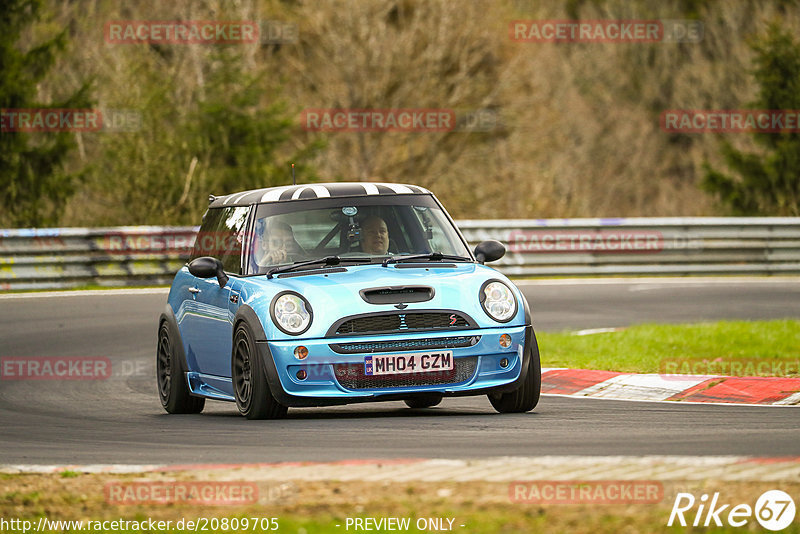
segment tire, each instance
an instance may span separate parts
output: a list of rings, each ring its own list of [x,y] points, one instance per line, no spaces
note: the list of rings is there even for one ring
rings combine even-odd
[[[175,342],[170,333],[170,326],[165,320],[159,328],[158,345],[156,357],[156,371],[159,396],[162,406],[170,414],[194,414],[199,413],[203,410],[205,402],[204,398],[191,395],[185,376],[184,362],[176,349]]]
[[[405,404],[410,408],[416,409],[427,408],[435,406],[441,403],[443,397],[441,395],[431,394],[429,395],[419,396],[407,399],[404,400]]]
[[[541,367],[539,353],[535,337],[533,337],[530,350],[528,355],[531,359],[522,385],[516,390],[505,393],[489,394],[488,397],[495,410],[500,413],[522,413],[527,412],[535,408],[539,400],[541,388]]]
[[[234,335],[232,350],[232,375],[233,387],[237,406],[241,414],[248,419],[278,419],[284,417],[287,412],[287,407],[280,404],[272,395],[267,382],[264,364],[257,352],[251,331],[247,323],[243,322],[238,325]]]

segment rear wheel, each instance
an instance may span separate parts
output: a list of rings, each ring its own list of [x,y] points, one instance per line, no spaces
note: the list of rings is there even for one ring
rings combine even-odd
[[[500,413],[522,413],[530,411],[538,404],[541,388],[541,369],[539,353],[535,338],[531,342],[531,348],[526,356],[530,358],[528,368],[522,384],[518,389],[505,393],[493,394],[489,394],[488,397],[493,407]]]
[[[441,403],[443,397],[440,395],[426,395],[422,396],[418,396],[404,400],[405,404],[410,408],[427,408],[435,406]]]
[[[161,404],[168,413],[179,414],[199,413],[204,409],[205,398],[191,396],[185,376],[184,364],[177,352],[174,343],[178,341],[172,339],[168,322],[163,322],[159,328],[156,368],[158,387]]]
[[[275,419],[283,417],[287,412],[287,407],[280,404],[271,394],[266,378],[266,372],[264,365],[255,348],[253,337],[247,324],[242,322],[237,328],[234,336],[232,352],[232,378],[237,406],[241,414],[250,419]]]

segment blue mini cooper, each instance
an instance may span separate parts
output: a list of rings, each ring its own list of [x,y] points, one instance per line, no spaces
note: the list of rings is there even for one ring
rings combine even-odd
[[[484,263],[500,259],[506,251],[501,242],[482,241],[472,253],[450,216],[430,191],[416,186],[384,183],[336,183],[275,187],[212,198],[196,238],[191,259],[176,275],[158,326],[157,377],[160,402],[168,413],[199,413],[207,399],[235,401],[241,414],[250,419],[284,417],[288,407],[326,406],[367,401],[403,400],[411,408],[435,407],[446,396],[487,395],[493,407],[502,414],[533,410],[540,396],[541,372],[538,348],[526,299],[514,284]]]

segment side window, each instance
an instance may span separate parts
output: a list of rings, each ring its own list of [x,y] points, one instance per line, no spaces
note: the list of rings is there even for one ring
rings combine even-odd
[[[245,225],[250,207],[210,208],[205,215],[196,239],[191,259],[203,256],[211,256],[221,260],[225,271],[234,274],[241,274],[241,265],[242,243]]]

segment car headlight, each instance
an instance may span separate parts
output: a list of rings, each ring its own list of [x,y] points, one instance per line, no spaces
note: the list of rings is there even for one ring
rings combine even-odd
[[[513,292],[507,285],[499,281],[488,281],[483,284],[480,292],[479,299],[484,310],[491,318],[498,322],[508,322],[515,316],[517,309],[517,303]]]
[[[303,333],[309,328],[312,321],[312,310],[310,305],[301,295],[291,292],[285,292],[278,295],[274,298],[270,309],[273,322],[283,332],[290,335],[298,335]]]

